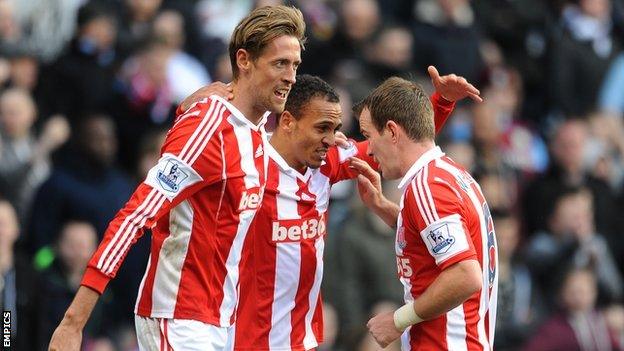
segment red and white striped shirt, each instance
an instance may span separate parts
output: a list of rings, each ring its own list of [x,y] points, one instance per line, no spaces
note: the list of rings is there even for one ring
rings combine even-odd
[[[320,288],[323,274],[323,253],[325,242],[327,212],[331,185],[341,180],[353,178],[356,174],[348,168],[348,157],[355,156],[367,159],[366,152],[367,143],[353,143],[349,149],[333,147],[329,149],[324,165],[317,169],[308,168],[304,175],[294,169],[269,145],[268,177],[262,206],[254,221],[255,235],[247,239],[241,279],[241,296],[237,314],[235,350],[308,350],[317,346],[322,339],[323,324]]]
[[[412,301],[423,293],[445,268],[463,260],[476,259],[481,266],[483,277],[483,288],[462,304],[440,317],[417,324],[407,329],[402,338],[402,350],[491,350],[493,345],[496,310],[498,276],[497,265],[497,249],[493,223],[488,206],[479,186],[467,172],[444,154],[439,147],[435,147],[419,158],[406,174],[400,184],[404,191],[400,205],[401,209],[397,224],[396,249],[399,278],[404,287],[406,303]]]
[[[325,242],[327,211],[331,186],[341,180],[354,178],[357,174],[348,168],[348,158],[354,156],[365,160],[372,165],[374,160],[366,154],[368,142],[354,144],[348,149],[331,147],[324,164],[318,169],[307,169],[303,175],[289,166],[279,153],[269,145],[268,177],[262,206],[253,224],[256,233],[246,241],[242,265],[240,299],[237,313],[235,350],[309,350],[318,346],[323,339],[323,321],[320,289],[323,273],[323,254]],[[454,104],[443,99],[435,93],[431,98],[434,109],[436,131],[439,131],[454,108]]]
[[[101,293],[115,275],[130,247],[143,233],[143,228],[152,228],[151,252],[145,275],[140,285],[135,312],[141,316],[157,318],[191,319],[219,326],[230,326],[234,321],[234,311],[238,300],[239,266],[243,244],[253,219],[261,203],[266,179],[267,156],[265,150],[267,144],[264,126],[267,114],[258,125],[254,125],[235,107],[219,97],[213,96],[195,105],[178,118],[166,137],[158,164],[150,170],[145,180],[111,222],[100,245],[88,265],[82,284]]]

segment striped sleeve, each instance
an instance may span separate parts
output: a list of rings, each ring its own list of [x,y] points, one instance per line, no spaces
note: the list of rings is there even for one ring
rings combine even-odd
[[[443,269],[465,259],[476,258],[476,251],[468,230],[462,206],[462,200],[456,189],[446,182],[432,181],[428,176],[428,167],[424,167],[422,171],[417,174],[406,193],[406,205],[403,209],[408,209],[407,216],[404,216],[407,225],[412,227],[409,233],[420,233],[420,239],[438,266]]]
[[[116,273],[132,245],[143,235],[143,229],[153,227],[160,218],[179,203],[189,197],[203,187],[221,180],[223,164],[221,157],[219,138],[214,136],[222,120],[225,107],[220,103],[215,101],[204,104],[198,104],[184,115],[177,118],[176,123],[167,135],[158,163],[149,172],[144,182],[140,184],[124,207],[119,211],[109,225],[101,243],[89,262],[81,284],[102,293],[110,280],[115,277]]]
[[[327,154],[326,163],[321,168],[322,173],[326,175],[330,179],[330,183],[333,184],[342,180],[357,178],[357,172],[353,171],[349,166],[349,157],[356,157],[361,159],[368,163],[373,169],[378,170],[378,164],[374,161],[372,157],[367,154],[368,141],[360,142],[349,140],[350,144],[351,144],[349,148],[345,148],[334,146],[330,148]]]

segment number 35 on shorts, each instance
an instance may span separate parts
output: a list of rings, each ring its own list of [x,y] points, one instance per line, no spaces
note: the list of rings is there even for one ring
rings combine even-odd
[[[397,264],[398,274],[400,277],[409,278],[413,275],[413,271],[411,267],[409,258],[403,257],[397,257]]]

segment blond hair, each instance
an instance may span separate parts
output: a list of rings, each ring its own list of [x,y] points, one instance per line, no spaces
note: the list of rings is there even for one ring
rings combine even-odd
[[[301,11],[294,7],[280,5],[278,6],[267,6],[255,9],[239,23],[232,34],[229,46],[229,53],[234,79],[238,78],[239,72],[236,60],[236,54],[239,49],[244,49],[249,52],[252,60],[257,59],[268,44],[277,37],[284,35],[292,36],[298,39],[302,49],[304,49],[305,37],[305,23]]]

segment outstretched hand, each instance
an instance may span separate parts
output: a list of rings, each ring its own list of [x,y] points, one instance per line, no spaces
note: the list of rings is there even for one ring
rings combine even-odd
[[[471,84],[463,77],[452,74],[441,76],[434,66],[428,66],[428,72],[431,78],[432,83],[438,93],[447,100],[452,102],[460,100],[468,97],[477,102],[482,102],[483,100],[480,96],[480,91]]]

